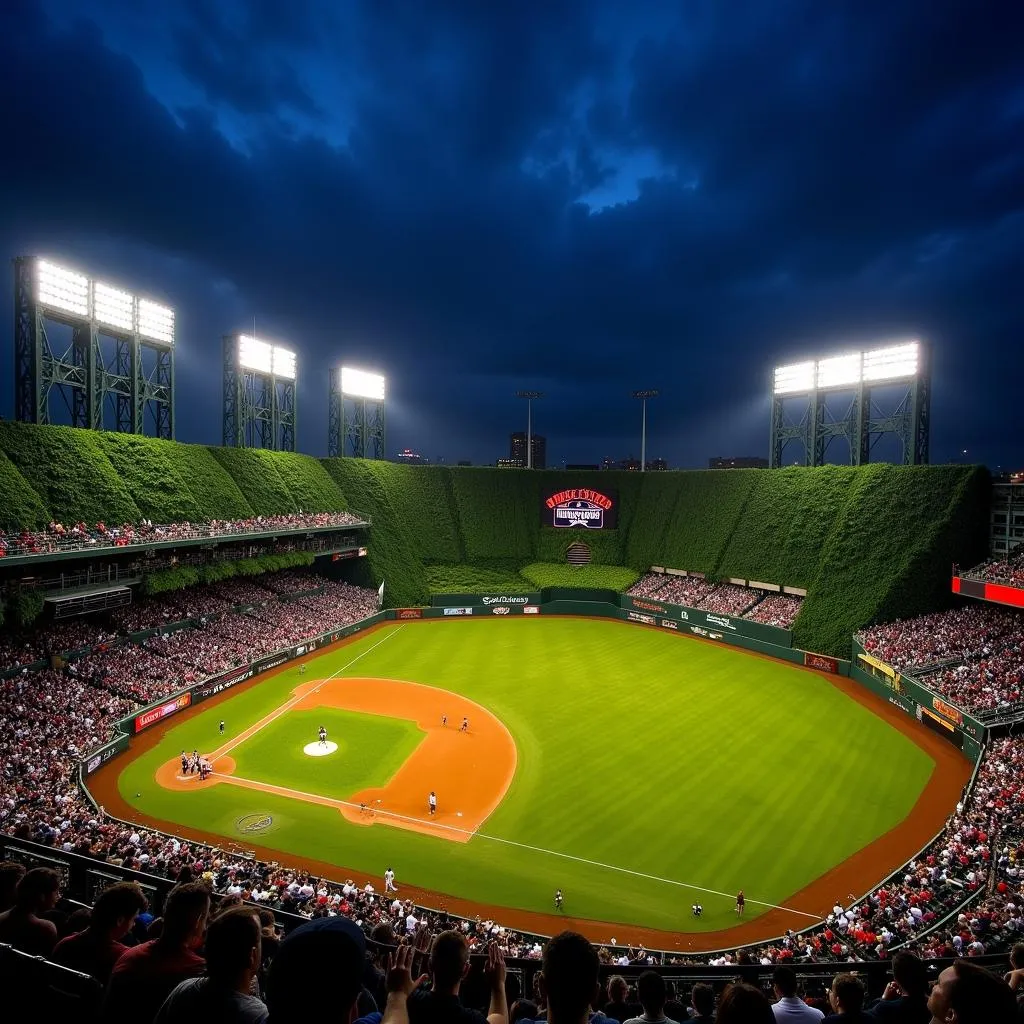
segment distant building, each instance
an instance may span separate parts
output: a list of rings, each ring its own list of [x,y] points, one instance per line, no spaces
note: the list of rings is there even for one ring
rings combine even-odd
[[[770,466],[768,459],[761,457],[713,457],[709,459],[708,469],[766,469]]]
[[[405,449],[398,452],[394,460],[399,464],[416,465],[429,465],[429,459],[419,453],[409,449]]]
[[[627,458],[620,460],[617,465],[617,469],[624,471],[640,471],[641,467],[641,461],[638,459],[631,456]]]
[[[522,459],[508,458],[506,459],[498,459],[496,463],[497,468],[525,468],[525,463]]]
[[[666,460],[662,458],[656,458],[658,459],[648,460],[646,466],[646,471],[667,471],[668,468]]]
[[[597,471],[600,467],[596,464],[567,464],[565,468],[568,470],[581,471]]]
[[[460,460],[457,462],[457,466],[462,467],[471,467],[473,463],[469,460]]]
[[[523,466],[527,466],[527,437],[525,432],[520,431],[510,434],[510,449],[509,456],[511,460],[520,459]],[[532,452],[532,467],[536,469],[546,469],[546,439],[543,435],[531,434],[530,445]]]
[[[605,457],[602,461],[600,465],[601,470],[613,470],[617,468],[615,460],[610,457]]]

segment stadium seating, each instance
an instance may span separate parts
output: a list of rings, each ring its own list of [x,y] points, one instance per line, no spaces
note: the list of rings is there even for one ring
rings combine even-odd
[[[916,677],[963,710],[974,714],[982,720],[1012,716],[1024,701],[1024,617],[1016,611],[985,604],[972,605],[872,627],[859,633],[859,638],[865,649],[902,672]]]
[[[722,614],[746,618],[752,621],[787,629],[792,628],[804,599],[795,595],[776,593],[728,583],[716,583],[697,576],[680,576],[652,571],[641,577],[627,592],[630,596],[648,598]]]

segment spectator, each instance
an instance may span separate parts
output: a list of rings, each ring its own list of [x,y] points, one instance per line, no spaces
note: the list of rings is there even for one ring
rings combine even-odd
[[[113,885],[101,892],[92,909],[88,925],[85,929],[58,942],[51,958],[61,965],[90,975],[106,986],[115,963],[130,948],[121,941],[133,927],[137,915],[146,909],[147,902],[140,886],[134,882],[121,882]]]
[[[148,941],[125,952],[116,963],[112,972],[104,1006],[104,1018],[112,1022],[132,1021],[136,1024],[150,1024],[171,991],[183,980],[201,975],[206,967],[206,961],[194,951],[202,944],[210,908],[210,890],[206,883],[194,882],[174,887],[166,899],[159,938]]]
[[[599,995],[599,961],[597,952],[588,940],[581,935],[566,931],[554,936],[545,947],[539,984],[547,1004],[547,1024],[587,1024],[592,1003]],[[595,1020],[608,1020],[602,1015],[598,1015]]]
[[[414,992],[409,1001],[409,1016],[412,1024],[457,1024],[481,1024],[485,1019],[481,1012],[463,1007],[459,999],[460,987],[470,968],[468,943],[460,932],[448,930],[435,937],[429,960],[431,989]],[[488,946],[488,970],[491,986],[490,1005],[486,1020],[490,1024],[506,1024],[508,1016],[504,985],[505,975],[504,959],[495,943]]]
[[[608,982],[608,990],[609,1000],[605,1007],[604,1012],[606,1016],[622,1024],[636,1015],[640,1007],[627,1001],[629,990],[626,980],[621,975],[613,975]]]
[[[365,935],[354,921],[343,917],[321,918],[303,925],[286,937],[272,963],[267,977],[266,998],[270,1024],[303,1024],[325,1019],[347,1022],[353,1020],[361,992],[366,959]],[[364,1017],[354,1024],[369,1024],[369,1019]]]
[[[11,908],[0,915],[0,941],[31,955],[49,956],[58,940],[57,927],[43,916],[55,908],[59,896],[60,880],[58,873],[51,868],[33,868],[24,874],[17,883],[15,891],[15,902]]]
[[[922,960],[912,953],[902,950],[893,957],[892,970],[894,980],[887,985],[882,997],[871,1009],[871,1013],[877,1020],[891,1024],[929,1024],[931,1016],[928,1006],[928,981],[926,968]]]
[[[642,1015],[630,1019],[626,1024],[677,1024],[679,1023],[666,1017],[664,1011],[666,999],[666,986],[663,977],[655,971],[644,971],[638,979],[637,986],[638,998],[644,1010]]]
[[[1014,993],[1019,1005],[1021,1018],[1024,1022],[1024,944],[1016,943],[1010,953],[1010,961],[1011,971],[1007,974],[1005,979],[1011,989]]]
[[[537,1016],[539,1011],[536,1003],[528,999],[521,998],[516,1000],[510,1009],[510,1024],[518,1024],[518,1022],[528,1022],[533,1020]]]
[[[1016,1000],[1008,985],[989,972],[964,960],[959,960],[942,972],[929,997],[928,1004],[933,1020],[953,1024],[1015,1024],[1017,1017]]]
[[[156,1017],[156,1024],[196,1024],[201,1021],[215,1021],[219,1024],[265,1024],[268,1014],[265,1004],[251,992],[262,962],[260,921],[256,911],[246,907],[233,907],[212,919],[206,936],[205,949],[207,976],[183,980],[168,996]]]
[[[799,1022],[817,1022],[823,1020],[824,1014],[820,1011],[805,1004],[797,995],[797,979],[794,969],[785,965],[780,965],[773,971],[773,988],[778,1001],[771,1007],[776,1021],[791,1024]],[[719,1012],[719,1023],[722,1018]]]
[[[689,1020],[703,1024],[712,1024],[714,1017],[715,998],[713,988],[708,984],[701,982],[694,985],[691,997],[691,1003],[694,1011]]]
[[[824,1018],[827,1024],[861,1024],[872,1019],[864,1013],[865,990],[863,983],[855,975],[848,973],[841,973],[834,978],[829,995],[830,1004],[833,1012]]]
[[[0,913],[5,912],[14,906],[15,900],[15,893],[18,883],[27,871],[23,864],[12,861],[2,861],[0,865]]]
[[[729,986],[722,995],[714,1024],[771,1024],[780,1017],[773,1016],[773,1006],[761,990],[745,983],[736,983]]]

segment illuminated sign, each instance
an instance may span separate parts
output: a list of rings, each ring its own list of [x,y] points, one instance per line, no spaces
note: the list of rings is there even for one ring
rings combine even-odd
[[[542,525],[560,528],[615,529],[617,525],[617,494],[612,491],[600,491],[588,488],[567,488],[548,492],[542,498]]]
[[[190,705],[192,695],[187,691],[174,700],[152,709],[137,716],[135,720],[135,732],[137,733],[166,717]]]

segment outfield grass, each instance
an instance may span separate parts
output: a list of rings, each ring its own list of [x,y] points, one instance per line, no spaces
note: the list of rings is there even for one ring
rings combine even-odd
[[[679,930],[713,930],[735,924],[731,899],[698,893],[679,882],[729,894],[746,889],[749,920],[764,909],[749,900],[779,903],[899,823],[911,809],[934,767],[931,758],[903,734],[815,674],[729,648],[615,622],[540,617],[415,623],[388,627],[308,662],[308,673],[300,678],[297,667],[241,690],[229,700],[171,728],[157,747],[125,765],[118,782],[124,799],[153,816],[246,841],[236,822],[246,813],[270,814],[274,831],[251,839],[296,857],[309,856],[379,876],[390,863],[402,881],[492,904],[549,912],[554,888],[566,889],[568,913],[587,918]],[[463,845],[378,824],[368,829],[347,823],[332,809],[223,785],[188,794],[163,790],[152,779],[157,766],[183,749],[213,749],[219,719],[225,719],[229,739],[286,701],[298,682],[337,675],[409,679],[463,694],[489,708],[512,731],[519,753],[517,774],[502,804],[473,839]],[[316,711],[307,722],[289,715],[233,752],[244,777],[343,798],[360,786],[377,785],[417,739],[399,721],[333,711],[351,720],[329,728],[333,740],[351,742],[351,758],[311,759],[297,770],[274,751],[315,738]],[[696,897],[705,905],[704,917],[694,920],[687,911]]]

